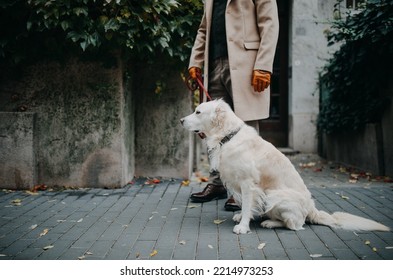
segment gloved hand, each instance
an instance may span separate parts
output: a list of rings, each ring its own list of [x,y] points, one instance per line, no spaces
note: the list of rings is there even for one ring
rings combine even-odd
[[[200,78],[202,76],[202,72],[200,68],[196,67],[192,67],[188,69],[189,73],[189,74],[192,79],[197,79],[198,76]]]
[[[261,92],[267,88],[270,85],[271,73],[266,71],[260,70],[254,70],[253,72],[251,84],[256,92]]]

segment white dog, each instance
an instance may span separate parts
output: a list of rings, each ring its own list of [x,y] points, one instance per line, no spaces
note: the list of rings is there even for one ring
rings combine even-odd
[[[211,169],[219,171],[221,178],[229,192],[233,194],[236,200],[242,207],[241,213],[235,214],[233,220],[240,223],[234,227],[233,232],[237,234],[243,234],[250,231],[249,224],[250,220],[257,216],[266,215],[269,219],[262,222],[260,226],[268,228],[285,227],[294,230],[301,230],[306,221],[312,223],[350,230],[390,231],[388,227],[374,221],[346,213],[338,212],[331,214],[316,209],[315,204],[301,177],[287,157],[271,144],[260,137],[254,128],[248,126],[234,114],[228,104],[221,100],[209,101],[198,106],[193,114],[181,119],[181,123],[186,129],[205,135]]]

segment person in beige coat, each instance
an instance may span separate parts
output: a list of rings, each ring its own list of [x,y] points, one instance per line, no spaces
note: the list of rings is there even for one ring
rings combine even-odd
[[[273,70],[273,62],[278,38],[279,26],[276,0],[205,0],[204,7],[204,12],[191,53],[189,65],[189,75],[195,79],[203,73],[204,83],[213,99],[222,98],[229,103],[238,117],[258,130],[258,120],[269,118],[270,94],[269,86],[271,74]],[[211,171],[210,182],[202,192],[192,194],[190,198],[195,202],[206,202],[214,199],[227,198],[226,191],[222,184],[217,171]],[[225,205],[226,210],[237,210],[238,208],[230,198]]]

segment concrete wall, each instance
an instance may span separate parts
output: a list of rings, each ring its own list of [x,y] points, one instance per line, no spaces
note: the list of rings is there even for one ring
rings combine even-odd
[[[322,139],[322,155],[329,160],[340,162],[368,171],[376,175],[385,175],[393,177],[393,148],[392,146],[393,140],[393,83],[391,80],[389,85],[381,91],[382,95],[388,98],[387,105],[380,123],[367,124],[364,129],[354,132],[324,136]]]
[[[135,67],[133,91],[135,95],[135,103],[137,106],[135,110],[136,136],[135,141],[136,149],[135,158],[136,164],[135,175],[152,177],[159,176],[181,178],[189,178],[191,174],[192,166],[191,162],[192,154],[190,150],[192,146],[188,132],[180,124],[180,118],[190,114],[192,110],[191,105],[191,96],[180,75],[181,65],[177,65],[170,61],[158,57],[154,65],[144,64]]]
[[[390,79],[390,85],[382,90],[382,95],[388,98],[388,102],[387,103],[387,107],[385,111],[381,122],[382,132],[383,149],[384,161],[385,174],[389,175],[389,176],[393,177],[393,81]]]
[[[332,18],[335,0],[297,0],[292,2],[292,9],[290,22],[289,41],[289,66],[290,70],[289,89],[289,146],[296,150],[304,152],[317,152],[317,137],[316,122],[319,111],[319,103],[318,74],[324,65],[329,53],[327,46],[327,41],[324,35],[324,31],[329,28],[327,20]]]
[[[35,144],[33,134],[35,123],[35,113],[22,113],[0,112],[0,177],[1,187],[12,189],[22,189],[27,188],[33,183],[35,183],[37,171],[35,162],[34,145]]]
[[[347,164],[378,175],[384,174],[384,163],[383,154],[381,149],[382,145],[382,137],[381,126],[378,124],[367,124],[365,128],[355,133],[346,133],[338,135],[327,135],[325,139],[326,159]]]
[[[26,187],[35,184],[88,187],[119,187],[131,180],[134,172],[133,139],[131,95],[123,80],[123,66],[118,63],[115,67],[106,68],[97,62],[82,62],[74,59],[62,64],[55,62],[38,63],[34,66],[25,68],[23,73],[19,74],[17,79],[3,75],[0,84],[0,112],[18,112],[11,114],[2,114],[0,135],[3,135],[1,145],[2,162],[0,174],[11,172],[25,174],[27,179],[15,180],[15,188]],[[28,128],[28,138],[24,139],[23,135],[18,131],[25,128],[17,126],[21,119],[30,115],[19,111],[35,113],[34,129]],[[28,164],[23,164],[24,159],[23,154],[29,154]],[[7,181],[2,187],[11,186],[13,182]],[[16,162],[14,166],[3,163],[11,161]],[[6,154],[7,150],[12,150],[13,154]],[[8,137],[15,140],[7,141]]]

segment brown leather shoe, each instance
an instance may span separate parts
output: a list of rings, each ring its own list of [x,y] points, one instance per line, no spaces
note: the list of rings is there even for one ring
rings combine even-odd
[[[191,194],[190,198],[192,202],[201,202],[199,203],[207,202],[213,200],[223,199],[227,198],[227,192],[224,186],[220,185],[218,185],[208,184],[204,189],[202,192],[195,193]]]
[[[233,197],[234,196],[230,196],[230,198],[225,202],[224,209],[227,211],[237,211],[241,210],[241,208],[236,202]]]

